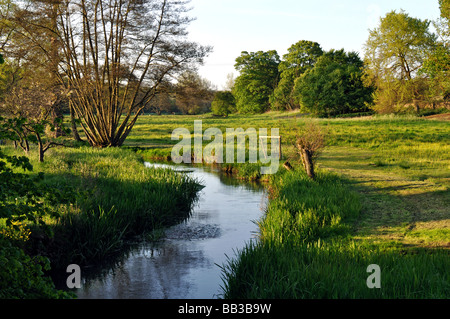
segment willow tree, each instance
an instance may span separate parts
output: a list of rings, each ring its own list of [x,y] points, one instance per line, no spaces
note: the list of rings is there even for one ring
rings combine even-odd
[[[42,0],[40,1],[14,1],[18,8],[16,16],[14,34],[27,40],[29,44],[27,48],[39,53],[40,57],[64,87],[71,107],[81,121],[81,125],[90,144],[99,147],[118,146],[122,145],[135,123],[140,113],[158,93],[159,88],[185,70],[195,68],[212,49],[187,40],[186,28],[192,20],[187,14],[189,1],[177,0]],[[52,23],[42,23],[48,20]]]
[[[365,45],[365,50],[368,79],[372,80],[379,87],[375,94],[376,110],[383,112],[391,111],[395,105],[405,105],[413,102],[418,110],[417,101],[423,98],[427,83],[419,71],[422,67],[425,60],[430,51],[435,46],[436,36],[429,29],[431,21],[411,17],[406,13],[392,11],[380,20],[379,27],[369,31],[369,37]]]
[[[61,79],[68,87],[75,112],[82,121],[82,126],[91,146],[118,146],[122,145],[136,121],[140,113],[158,93],[158,88],[171,77],[201,62],[211,49],[186,40],[186,27],[192,19],[184,15],[188,12],[187,1],[168,0],[65,0],[60,8],[59,31],[63,52],[62,74]]]

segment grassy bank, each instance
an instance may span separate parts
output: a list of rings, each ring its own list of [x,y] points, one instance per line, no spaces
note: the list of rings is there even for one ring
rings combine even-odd
[[[253,116],[234,115],[226,119],[211,118],[207,115],[192,117],[143,117],[127,142],[131,146],[137,143],[148,148],[144,153],[170,154],[170,149],[176,142],[170,140],[170,132],[176,127],[187,127],[192,133],[194,120],[203,120],[203,128],[216,127],[225,132],[226,128],[279,128],[282,137],[284,160],[290,161],[296,169],[293,173],[280,168],[279,174],[268,179],[272,196],[265,218],[260,222],[261,242],[248,246],[239,253],[239,257],[224,265],[224,297],[229,298],[447,298],[450,293],[450,280],[448,272],[450,225],[449,198],[450,170],[450,126],[448,121],[405,116],[378,116],[343,119],[314,119],[327,133],[327,146],[318,159],[319,178],[314,182],[308,180],[300,167],[291,144],[298,129],[309,120],[296,113],[271,113]],[[367,266],[377,264],[381,269],[381,289],[368,289],[366,282],[368,277]],[[253,169],[248,168],[249,174],[241,170],[242,176],[252,176]]]
[[[362,205],[358,194],[353,190],[348,182],[333,174],[322,172],[316,181],[309,180],[303,172],[285,172],[276,175],[271,184],[271,199],[264,218],[260,224],[260,241],[250,244],[238,253],[238,257],[230,260],[223,267],[223,297],[232,299],[285,298],[340,298],[447,298],[450,291],[449,252],[442,249],[408,248],[393,242],[381,244],[355,238],[355,222],[362,219],[361,213]],[[381,289],[369,289],[366,282],[369,275],[367,267],[373,264],[379,265],[381,270]]]
[[[112,148],[99,150],[88,147],[51,149],[47,155],[45,163],[37,163],[35,154],[30,154],[33,171],[28,173],[35,176],[40,172],[44,172],[44,178],[40,182],[57,191],[63,189],[75,200],[70,204],[62,204],[52,208],[57,214],[43,216],[44,226],[30,220],[22,223],[22,231],[27,233],[27,239],[19,238],[20,246],[31,256],[37,255],[48,257],[52,270],[64,269],[70,264],[78,264],[83,267],[97,265],[120,254],[128,241],[165,226],[172,225],[189,216],[191,207],[201,186],[195,181],[185,175],[162,169],[146,168],[140,156],[129,150]],[[9,229],[3,219],[0,226],[3,236],[10,237],[18,230]],[[3,151],[13,154],[24,155],[10,148],[4,146]]]
[[[170,140],[174,128],[184,127],[193,132],[195,120],[203,120],[203,130],[214,126],[224,132],[229,128],[279,128],[282,136],[283,161],[290,161],[295,171],[280,170],[275,176],[261,176],[258,165],[244,164],[227,164],[224,169],[233,172],[235,177],[253,180],[265,179],[270,190],[271,200],[264,219],[260,223],[260,243],[249,245],[224,267],[224,298],[445,298],[450,295],[448,267],[450,239],[450,173],[450,125],[448,121],[407,116],[378,116],[343,119],[314,119],[327,133],[327,146],[317,160],[318,179],[312,182],[305,176],[292,146],[297,130],[310,120],[297,113],[273,112],[255,116],[233,115],[225,119],[209,116],[141,116],[126,142],[125,149],[60,148],[47,151],[45,163],[37,163],[35,153],[30,156],[34,169],[30,174],[45,173],[44,183],[55,189],[69,189],[77,200],[71,205],[62,204],[57,209],[59,216],[46,216],[45,222],[54,236],[45,233],[44,228],[31,223],[15,226],[25,234],[31,230],[25,249],[28,253],[50,257],[53,268],[63,268],[72,263],[91,265],[113,256],[124,247],[126,241],[149,231],[178,221],[186,217],[199,186],[183,175],[161,170],[143,168],[142,159],[170,159],[171,147],[179,142]],[[381,267],[381,289],[369,289],[366,284],[367,268],[372,263]],[[8,248],[6,256],[19,254]]]

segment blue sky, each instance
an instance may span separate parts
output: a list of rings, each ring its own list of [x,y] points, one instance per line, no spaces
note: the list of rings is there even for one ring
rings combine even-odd
[[[291,45],[301,40],[311,40],[319,43],[324,50],[343,48],[347,51],[358,51],[363,58],[363,46],[368,37],[368,29],[376,27],[379,23],[379,19],[392,10],[403,10],[411,16],[423,19],[434,20],[439,17],[439,9],[438,0],[290,0],[192,0],[190,4],[193,8],[188,15],[197,18],[190,25],[188,29],[190,39],[205,45],[210,45],[214,47],[214,51],[206,60],[205,65],[199,68],[199,74],[210,81],[221,90],[226,81],[227,74],[232,73],[237,74],[233,67],[235,59],[240,55],[241,51],[255,52],[261,50],[276,50],[281,58]]]

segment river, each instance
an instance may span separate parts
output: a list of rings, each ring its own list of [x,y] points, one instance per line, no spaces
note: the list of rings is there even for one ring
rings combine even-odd
[[[225,264],[228,258],[233,258],[237,250],[256,237],[258,228],[255,222],[262,218],[267,197],[261,185],[241,182],[220,173],[210,167],[176,166],[146,163],[146,166],[165,167],[181,170],[199,180],[204,187],[189,219],[167,230],[163,239],[155,243],[144,243],[135,248],[111,270],[99,277],[83,281],[81,288],[75,291],[79,299],[212,299],[221,297],[222,274],[219,265]]]

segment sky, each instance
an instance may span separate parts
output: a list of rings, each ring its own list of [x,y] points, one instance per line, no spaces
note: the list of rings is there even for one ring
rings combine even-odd
[[[337,49],[360,52],[360,58],[364,58],[363,47],[368,38],[369,30],[378,26],[380,17],[393,10],[399,11],[403,10],[411,16],[422,19],[436,20],[440,15],[438,0],[191,0],[189,16],[196,18],[188,27],[190,40],[213,47],[213,52],[206,58],[203,66],[199,67],[198,72],[200,76],[212,82],[219,90],[224,88],[228,74],[238,75],[234,68],[235,59],[244,51],[250,52],[276,50],[281,58],[287,51],[290,46],[301,40],[308,40],[318,42],[324,50]]]

